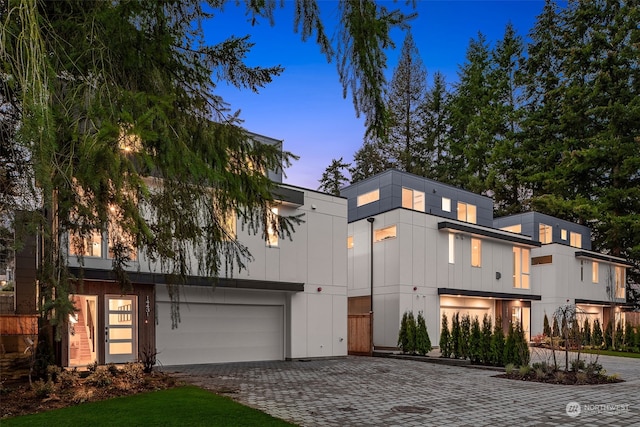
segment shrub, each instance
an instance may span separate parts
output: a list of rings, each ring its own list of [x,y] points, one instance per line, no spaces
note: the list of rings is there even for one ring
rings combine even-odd
[[[591,338],[591,345],[598,348],[602,347],[604,338],[603,337],[603,333],[601,327],[600,322],[597,318],[594,322],[593,328],[593,332]]]
[[[150,347],[152,346],[147,346],[140,352],[140,356],[139,360],[142,364],[144,373],[151,373],[153,369],[157,362],[157,353],[158,355],[157,349]]]
[[[107,365],[107,369],[112,376],[117,377],[119,373],[119,371],[117,367],[114,363],[110,363]]]
[[[586,365],[584,360],[580,359],[575,359],[570,362],[571,370],[574,372],[578,372],[586,369]]]
[[[398,340],[398,346],[403,353],[407,353],[411,354],[415,352],[416,346],[416,322],[412,312],[406,311],[403,315],[400,328]]]
[[[415,349],[418,354],[425,355],[430,351],[432,347],[429,335],[427,329],[425,319],[420,311],[417,318],[416,332],[415,341]]]
[[[460,342],[461,338],[460,337],[461,333],[460,328],[459,314],[457,313],[453,316],[452,320],[451,341],[452,345],[451,347],[453,358],[460,358],[462,354],[460,347]]]
[[[536,378],[536,379],[541,380],[545,379],[547,374],[542,368],[535,368],[534,370]]]
[[[618,321],[617,324],[615,332],[614,339],[613,348],[616,350],[621,350],[623,345],[624,335],[623,329],[621,321]]]
[[[106,367],[100,366],[87,377],[87,382],[98,387],[105,387],[109,385],[113,382],[113,377],[109,370]]]
[[[505,338],[503,330],[502,330],[500,318],[496,318],[496,323],[494,327],[494,332],[492,336],[490,350],[490,355],[491,363],[496,366],[504,366],[504,358]]]
[[[506,364],[505,369],[506,374],[511,374],[513,373],[515,369],[515,365],[511,363],[507,363],[509,364]]]
[[[519,369],[519,375],[523,377],[527,376],[530,373],[532,369],[529,365],[521,365]]]
[[[464,314],[460,322],[460,351],[462,359],[470,358],[470,346],[471,324],[470,317],[468,314]]]
[[[33,388],[35,395],[39,398],[45,398],[50,396],[55,390],[55,386],[52,380],[50,379],[45,382],[45,381],[41,379],[33,383]]]
[[[482,334],[478,317],[476,316],[471,324],[471,328],[469,342],[469,358],[472,363],[480,363],[481,359]]]
[[[624,332],[624,339],[623,348],[627,351],[631,351],[634,346],[634,334],[633,329],[630,323],[628,321],[625,325]]]
[[[556,381],[556,382],[560,383],[564,383],[566,377],[564,372],[562,371],[555,371],[554,374],[553,374]]]
[[[558,325],[557,318],[555,315],[553,318],[552,335],[552,337],[556,337],[560,336],[560,329]]]
[[[144,369],[143,364],[139,363],[127,363],[122,367],[121,371],[126,380],[131,383],[137,383],[141,382],[144,377]]]
[[[544,314],[543,327],[543,334],[548,337],[550,337],[552,333],[548,318],[546,313]]]
[[[516,341],[514,329],[512,323],[510,323],[507,335],[505,342],[503,353],[503,360],[505,364],[509,364],[520,365],[516,361],[517,357],[516,356]]]
[[[613,345],[613,326],[611,320],[608,321],[604,333],[604,345],[605,349],[612,349]]]
[[[583,372],[577,372],[576,375],[576,384],[585,384],[587,381],[588,377],[587,373]]]
[[[451,355],[451,334],[449,330],[448,324],[448,320],[446,314],[443,314],[441,328],[439,345],[440,349],[441,357],[449,358]]]
[[[486,312],[483,318],[481,342],[480,347],[480,355],[481,363],[486,364],[491,364],[491,350],[492,328],[491,318]]]
[[[603,366],[595,361],[592,362],[588,363],[585,368],[584,367],[586,373],[590,376],[602,374]]]
[[[527,340],[523,329],[521,325],[517,324],[515,331],[516,337],[515,335],[516,354],[517,358],[516,362],[520,365],[528,365],[530,361],[530,352]]]
[[[590,323],[588,318],[586,318],[583,325],[582,336],[582,342],[583,346],[587,346],[591,344],[591,334],[592,336]]]
[[[78,371],[75,367],[71,370],[62,370],[57,377],[57,381],[62,389],[69,389],[74,387],[78,385],[80,380]]]

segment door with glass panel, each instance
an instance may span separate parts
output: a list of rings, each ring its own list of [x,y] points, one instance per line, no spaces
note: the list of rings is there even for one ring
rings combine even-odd
[[[124,363],[137,360],[137,327],[136,323],[137,315],[137,296],[119,296],[107,295],[105,298],[105,363]]]

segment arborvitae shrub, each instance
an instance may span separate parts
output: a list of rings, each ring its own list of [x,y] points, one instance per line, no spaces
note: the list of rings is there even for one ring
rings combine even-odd
[[[530,359],[530,352],[527,340],[522,326],[518,323],[514,329],[515,339],[515,358],[514,362],[519,366],[528,366]]]
[[[497,318],[495,323],[494,330],[491,341],[491,363],[496,366],[504,366],[504,358],[505,338],[503,330],[501,324],[500,318]]]
[[[634,336],[633,329],[630,323],[626,322],[624,330],[624,338],[623,347],[625,351],[632,351],[632,350],[634,346]]]
[[[453,358],[461,358],[460,339],[460,334],[461,336],[460,327],[459,315],[457,312],[452,319],[452,324],[451,337],[452,349],[451,347]]]
[[[583,325],[582,334],[582,343],[585,347],[586,346],[591,344],[591,326],[588,318],[586,318]]]
[[[464,314],[460,322],[460,351],[462,359],[470,358],[470,346],[471,324],[470,317],[468,314]]]
[[[420,311],[417,317],[416,334],[416,344],[415,349],[418,354],[425,355],[431,350],[431,342],[428,333],[425,320],[421,312]]]
[[[551,337],[551,333],[552,333],[548,318],[546,313],[545,312],[543,323],[543,334],[548,337]]]
[[[449,330],[448,321],[446,314],[443,314],[441,327],[440,338],[439,344],[441,357],[449,358],[451,355],[451,334]]]
[[[623,345],[624,337],[623,327],[621,321],[618,321],[617,324],[615,333],[614,337],[615,341],[614,340],[613,348],[616,350],[621,350]]]
[[[604,333],[604,343],[605,349],[609,349],[608,350],[612,349],[613,345],[613,334],[614,334],[612,321],[610,319],[607,323]]]
[[[600,323],[599,319],[595,319],[594,321],[593,332],[591,338],[591,345],[595,347],[601,348],[603,344],[603,334]]]
[[[481,353],[482,333],[479,321],[476,315],[471,323],[471,328],[469,342],[469,358],[472,363],[480,363],[481,359]]]
[[[503,359],[505,364],[509,364],[511,363],[518,366],[516,354],[516,339],[513,324],[510,322],[507,336],[505,342],[504,350],[503,355]]]
[[[481,363],[486,364],[491,364],[491,350],[492,328],[491,318],[486,312],[483,318],[481,343],[480,350],[480,355]]]
[[[404,312],[401,322],[398,338],[398,346],[401,351],[406,353],[410,345],[409,343],[408,330],[408,312]]]
[[[552,336],[555,337],[559,337],[560,335],[560,330],[556,316],[553,317]]]

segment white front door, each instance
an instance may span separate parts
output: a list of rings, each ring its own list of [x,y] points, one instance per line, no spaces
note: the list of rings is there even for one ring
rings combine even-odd
[[[105,363],[124,363],[137,360],[137,301],[137,296],[121,296],[105,295]]]

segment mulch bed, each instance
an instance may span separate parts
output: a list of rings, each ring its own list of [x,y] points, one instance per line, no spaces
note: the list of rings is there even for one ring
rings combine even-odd
[[[553,373],[548,373],[543,377],[539,377],[534,371],[530,372],[525,375],[521,375],[516,371],[509,374],[505,373],[494,376],[500,378],[504,378],[514,380],[536,382],[551,384],[572,385],[586,385],[607,384],[623,382],[625,380],[615,377],[597,374],[598,375],[579,375],[581,372],[567,371],[569,372],[560,371]]]

